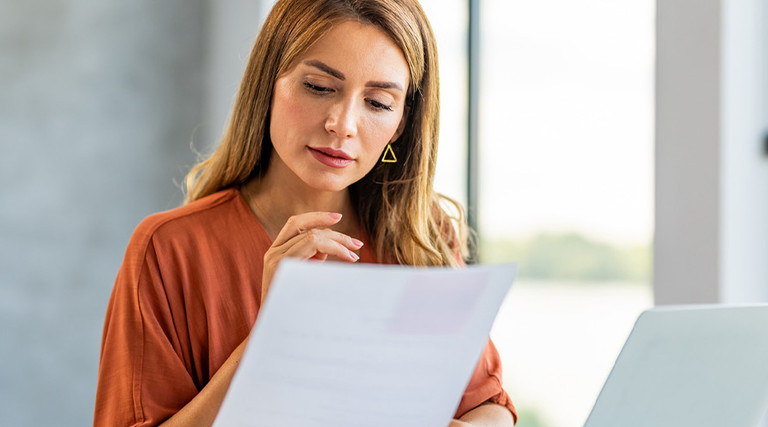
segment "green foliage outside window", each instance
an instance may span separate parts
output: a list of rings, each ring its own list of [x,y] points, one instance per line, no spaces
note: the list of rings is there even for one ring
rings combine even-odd
[[[538,280],[609,282],[649,282],[651,274],[651,251],[649,245],[635,246],[617,246],[593,240],[578,234],[539,234],[527,240],[499,240],[483,239],[478,247],[481,263],[515,262],[519,267],[519,278]]]

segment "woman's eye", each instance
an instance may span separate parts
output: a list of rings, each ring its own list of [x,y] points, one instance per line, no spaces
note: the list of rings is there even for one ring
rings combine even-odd
[[[319,94],[324,94],[328,93],[332,91],[332,89],[326,87],[315,85],[311,83],[307,82],[304,82],[304,86],[312,92]]]
[[[368,99],[369,104],[375,109],[380,110],[393,111],[393,110],[392,106],[386,105],[377,101],[372,99]]]

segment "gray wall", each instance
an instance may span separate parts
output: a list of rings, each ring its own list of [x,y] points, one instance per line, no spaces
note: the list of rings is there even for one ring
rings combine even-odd
[[[205,0],[119,1],[53,0],[0,1],[0,322],[3,337],[0,341],[0,411],[3,426],[79,426],[91,424],[102,325],[107,302],[129,236],[138,222],[149,213],[174,207],[182,200],[177,184],[194,160],[190,146],[193,137],[198,148],[211,147],[210,133],[201,138],[197,130],[206,120],[210,50],[217,47],[209,43],[209,6]]]
[[[654,263],[654,291],[656,304],[703,303],[741,303],[768,302],[768,155],[763,148],[763,141],[768,132],[768,0],[658,0],[657,8],[655,216]]]

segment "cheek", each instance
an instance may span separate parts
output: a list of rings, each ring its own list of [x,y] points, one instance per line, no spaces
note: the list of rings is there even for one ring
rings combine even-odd
[[[379,161],[386,146],[390,141],[396,132],[400,122],[399,117],[396,121],[390,118],[384,119],[375,116],[364,121],[363,126],[366,133],[365,138],[360,141],[365,148],[366,158],[364,165],[364,169],[370,171]],[[401,152],[395,144],[392,145],[396,153]]]
[[[391,140],[397,131],[400,121],[399,117],[389,117],[385,118],[374,118],[367,123],[367,127],[369,135],[369,142],[371,147],[375,148],[378,152],[382,151]]]
[[[383,141],[382,148],[394,136],[401,121],[402,113],[394,112],[376,112],[368,111],[364,116],[363,125],[371,139],[375,139],[377,141]]]
[[[274,139],[282,139],[281,137],[293,134],[300,133],[299,131],[308,127],[315,121],[316,112],[308,105],[300,100],[298,96],[283,88],[277,87],[275,93],[273,101],[270,122],[270,131],[273,139],[273,143],[281,141],[274,141]]]

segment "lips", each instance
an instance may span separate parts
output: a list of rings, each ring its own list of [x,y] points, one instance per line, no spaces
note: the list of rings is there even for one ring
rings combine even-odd
[[[336,150],[329,147],[322,147],[318,148],[308,147],[312,150],[315,150],[332,157],[335,157],[347,160],[354,160],[348,154],[341,150]]]
[[[337,168],[342,168],[347,166],[354,162],[354,159],[349,155],[343,151],[325,147],[314,148],[312,147],[307,147],[314,158],[321,163],[327,166]]]

